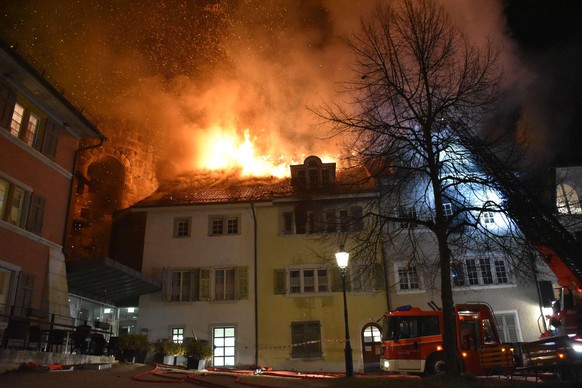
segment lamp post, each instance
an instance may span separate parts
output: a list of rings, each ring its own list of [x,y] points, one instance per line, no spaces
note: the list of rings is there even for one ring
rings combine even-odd
[[[336,261],[341,273],[343,294],[344,310],[345,332],[345,363],[346,377],[353,377],[353,367],[352,350],[350,341],[348,319],[348,315],[346,294],[346,290],[345,275],[349,260],[349,253],[344,251],[343,245],[340,245],[339,251],[335,255]]]

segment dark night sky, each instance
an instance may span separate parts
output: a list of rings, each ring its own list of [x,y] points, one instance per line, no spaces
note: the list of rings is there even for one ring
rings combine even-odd
[[[101,120],[113,117],[135,120],[142,128],[163,128],[192,137],[217,120],[243,128],[267,129],[271,147],[303,144],[311,152],[318,152],[309,132],[310,119],[305,107],[316,104],[333,93],[335,82],[346,77],[346,55],[336,37],[356,27],[360,15],[373,8],[372,0],[189,0],[5,0],[0,3],[0,35],[15,42],[84,106]],[[515,81],[506,109],[513,112],[520,105],[530,121],[534,154],[543,153],[546,160],[560,154],[577,155],[582,141],[582,78],[579,74],[582,67],[582,0],[444,0],[471,35],[479,37],[494,30],[505,33],[507,55],[516,66],[509,72]]]

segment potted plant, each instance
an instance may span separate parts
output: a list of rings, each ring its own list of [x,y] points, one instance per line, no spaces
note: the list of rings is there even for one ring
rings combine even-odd
[[[204,369],[207,360],[211,360],[213,353],[213,349],[208,343],[208,341],[200,340],[194,340],[186,344],[186,348],[187,366],[188,369],[195,369],[199,370]]]
[[[148,352],[150,348],[150,343],[148,339],[147,335],[132,333],[128,333],[119,337],[118,344],[119,349],[121,352],[122,361],[134,362],[143,363]]]
[[[186,364],[185,354],[186,352],[185,346],[183,344],[174,342],[166,339],[160,339],[152,344],[154,355],[154,361],[168,365]]]

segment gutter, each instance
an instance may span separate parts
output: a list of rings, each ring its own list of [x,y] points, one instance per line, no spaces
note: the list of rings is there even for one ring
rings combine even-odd
[[[258,318],[258,272],[257,265],[258,261],[257,248],[257,222],[255,209],[254,202],[251,202],[251,208],[253,217],[254,235],[253,239],[254,261],[254,304],[255,336],[255,353],[254,355],[255,367],[258,368],[259,362],[259,356],[258,341],[259,337]]]
[[[99,141],[97,144],[92,145],[78,148],[75,152],[73,166],[72,171],[72,175],[70,183],[68,201],[68,205],[66,211],[65,223],[64,228],[62,243],[62,250],[63,254],[65,254],[68,238],[68,232],[70,220],[69,220],[73,205],[74,190],[74,186],[76,181],[76,174],[79,156],[81,152],[91,149],[97,148],[102,146],[107,139],[104,135],[99,132],[100,136],[98,137]]]

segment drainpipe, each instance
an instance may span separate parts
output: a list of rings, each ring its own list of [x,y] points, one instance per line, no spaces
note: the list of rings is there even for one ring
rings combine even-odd
[[[254,235],[253,239],[254,269],[254,309],[255,331],[255,352],[254,356],[255,362],[255,368],[258,368],[259,363],[258,336],[259,338],[258,319],[258,283],[257,279],[258,274],[257,265],[258,260],[257,253],[257,222],[254,204],[255,203],[251,202],[251,206],[253,218]]]
[[[68,205],[66,210],[66,214],[64,230],[62,242],[62,249],[64,255],[68,238],[67,233],[69,224],[69,220],[70,214],[72,210],[73,204],[75,177],[78,161],[79,156],[81,152],[91,149],[101,147],[107,139],[104,135],[99,136],[99,142],[96,144],[88,146],[78,148],[75,152],[74,161],[72,172],[72,176],[70,184],[69,192]]]

